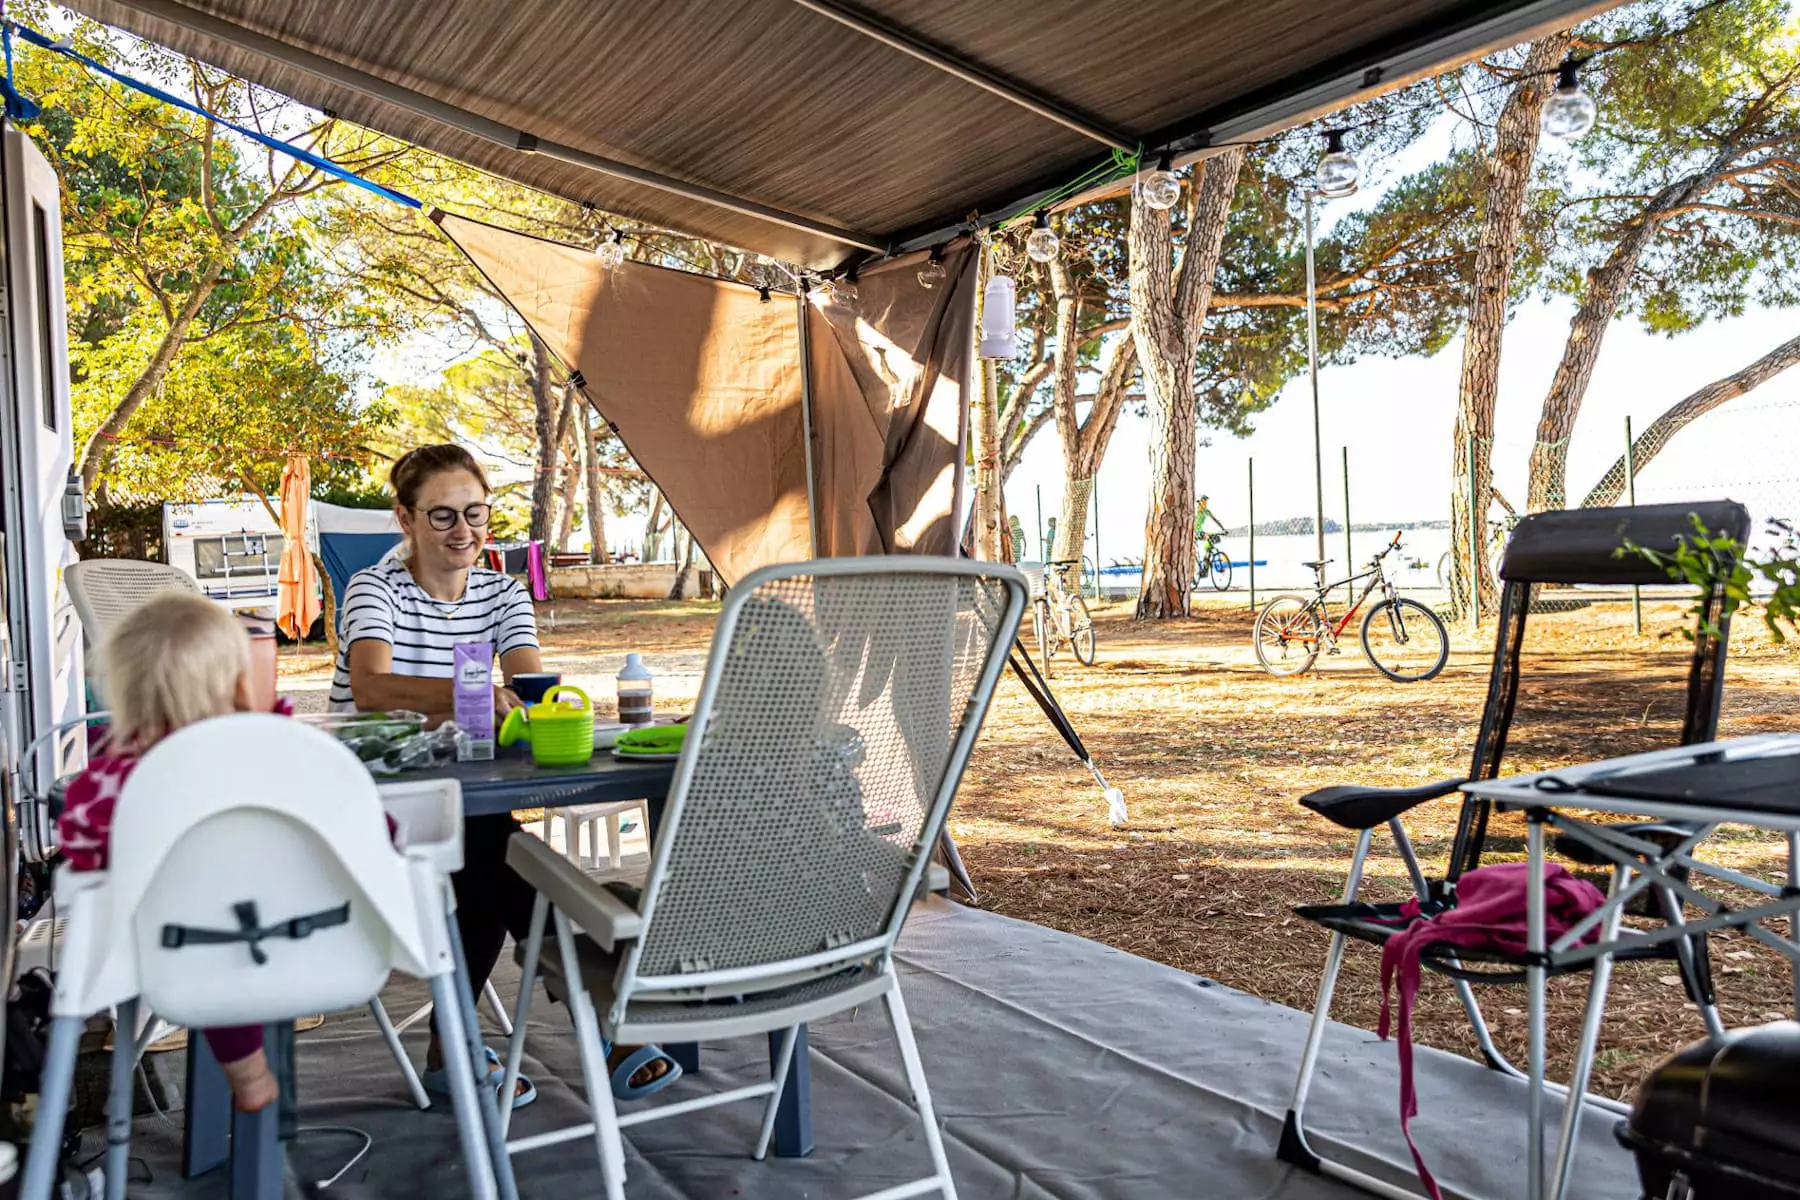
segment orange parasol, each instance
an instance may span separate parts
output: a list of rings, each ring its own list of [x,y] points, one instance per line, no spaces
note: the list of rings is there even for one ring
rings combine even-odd
[[[283,542],[279,579],[277,626],[294,639],[302,639],[322,610],[316,570],[306,542],[306,527],[310,493],[310,463],[307,456],[296,454],[289,457],[281,482],[281,519]]]

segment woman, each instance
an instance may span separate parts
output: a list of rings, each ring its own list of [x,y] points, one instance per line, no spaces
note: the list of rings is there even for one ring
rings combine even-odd
[[[453,716],[453,647],[460,642],[488,642],[496,648],[503,680],[543,670],[531,602],[520,583],[501,573],[478,567],[491,513],[487,480],[473,457],[460,446],[445,444],[417,448],[396,461],[390,476],[404,540],[400,552],[353,576],[340,605],[340,646],[330,699],[332,711],[415,710],[440,720]],[[505,862],[508,840],[521,827],[509,814],[468,818],[465,826],[464,869],[453,876],[462,941],[473,989],[479,994],[497,961],[508,931],[522,941],[528,934],[535,892]],[[672,1060],[658,1055],[613,1084],[621,1099],[638,1098],[665,1087],[678,1073]],[[443,1091],[442,1050],[434,1033],[428,1050],[426,1084]],[[495,725],[522,702],[507,686],[494,685]],[[519,1108],[536,1097],[534,1085],[521,1078],[513,1102]],[[609,1060],[617,1071],[634,1048],[618,1047]],[[494,1079],[500,1075],[498,1054],[488,1050]]]

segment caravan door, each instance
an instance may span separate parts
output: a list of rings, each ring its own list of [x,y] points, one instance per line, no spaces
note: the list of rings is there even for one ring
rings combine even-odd
[[[10,636],[10,654],[6,663],[4,731],[8,780],[17,798],[19,755],[40,734],[86,711],[81,629],[63,585],[63,569],[76,558],[64,525],[62,498],[73,461],[58,177],[27,136],[8,126],[3,132],[4,298],[5,391],[0,419],[0,482],[3,486],[5,604]],[[37,779],[47,782],[85,762],[85,734],[79,726],[43,747],[34,765]],[[26,804],[19,833],[24,857],[36,861],[50,846],[46,814]]]

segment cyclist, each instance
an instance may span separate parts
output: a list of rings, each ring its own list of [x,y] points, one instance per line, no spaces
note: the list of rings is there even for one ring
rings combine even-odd
[[[1227,532],[1227,528],[1217,516],[1210,509],[1208,496],[1203,494],[1199,497],[1196,507],[1195,527],[1197,541],[1207,543],[1216,542],[1217,537],[1209,538],[1205,526],[1208,519],[1218,528],[1220,537]]]

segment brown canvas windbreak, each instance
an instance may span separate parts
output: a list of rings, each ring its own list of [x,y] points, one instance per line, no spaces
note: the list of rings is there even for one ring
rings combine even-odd
[[[607,271],[591,252],[438,211],[432,217],[566,366],[581,373],[587,394],[729,583],[760,565],[812,557],[806,478],[800,308],[793,295],[763,295],[745,284],[630,262]],[[814,495],[819,514],[818,554],[952,553],[963,456],[965,389],[971,384],[975,257],[966,242],[943,252],[947,279],[930,289],[917,281],[924,256],[897,260],[860,277],[854,306],[815,295],[806,307],[812,379]]]

